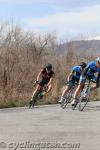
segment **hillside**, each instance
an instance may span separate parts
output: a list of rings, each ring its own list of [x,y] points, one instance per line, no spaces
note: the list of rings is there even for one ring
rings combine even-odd
[[[61,45],[57,46],[57,50],[56,48],[57,52],[62,53],[66,53],[66,50],[67,52],[70,45],[73,49],[74,49],[81,52],[84,51],[86,51],[90,53],[95,54],[95,53],[100,55],[100,40],[84,40],[80,41],[72,41],[67,43],[59,44]]]

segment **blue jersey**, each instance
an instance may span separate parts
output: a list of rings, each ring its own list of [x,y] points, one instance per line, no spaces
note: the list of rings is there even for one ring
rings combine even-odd
[[[79,79],[81,75],[82,71],[81,66],[76,66],[72,68],[73,76],[74,78]]]
[[[89,76],[94,76],[95,73],[100,73],[100,68],[97,68],[96,65],[96,61],[91,61],[93,62],[88,63],[86,68],[87,72],[86,75]]]
[[[93,62],[89,62],[86,67],[80,78],[80,81],[87,79],[85,78],[92,79],[93,79],[97,82],[99,82],[100,78],[100,68],[97,68],[96,63],[96,61],[91,61]],[[95,73],[98,73],[98,75],[96,78]]]

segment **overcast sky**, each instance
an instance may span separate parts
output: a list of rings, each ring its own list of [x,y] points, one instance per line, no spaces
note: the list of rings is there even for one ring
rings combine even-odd
[[[21,27],[26,30],[31,30],[37,32],[43,33],[50,32],[55,32],[60,38],[73,37],[71,38],[76,37],[80,35],[89,37],[92,36],[99,36],[100,34],[100,0],[0,0],[0,23],[7,21],[10,21],[10,19],[20,24]]]

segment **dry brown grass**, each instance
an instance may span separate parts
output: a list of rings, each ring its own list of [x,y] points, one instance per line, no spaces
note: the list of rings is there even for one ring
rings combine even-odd
[[[55,52],[56,45],[58,45],[61,43],[57,43],[57,39],[54,35],[50,34],[44,36],[40,35],[36,35],[33,33],[26,33],[22,31],[19,27],[15,27],[11,28],[11,26],[6,28],[5,26],[1,26],[0,31],[0,105],[5,107],[8,106],[19,106],[26,105],[30,99],[33,91],[34,90],[33,83],[34,82],[39,71],[46,63],[50,62],[53,64],[55,73],[56,75],[54,81],[52,92],[45,97],[43,103],[49,104],[50,103],[57,103],[58,100],[61,94],[63,85],[65,84],[67,76],[70,71],[72,66],[79,64],[82,60],[86,60],[87,61],[92,60],[95,58],[92,54],[88,55],[83,53],[79,55],[79,51],[77,51],[77,47],[72,43],[71,42],[68,46],[68,50],[64,55],[62,54],[58,54],[56,50]],[[99,92],[96,91],[93,97],[98,100],[100,96],[99,97]]]

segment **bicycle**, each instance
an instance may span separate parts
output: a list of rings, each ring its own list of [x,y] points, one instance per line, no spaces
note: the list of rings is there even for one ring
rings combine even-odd
[[[75,84],[69,91],[66,95],[64,99],[61,103],[61,106],[64,110],[66,108],[67,104],[71,102],[73,95],[75,89],[77,85],[77,81]]]
[[[29,103],[29,108],[33,107],[31,108],[33,108],[37,102],[39,100],[43,98],[44,96],[45,91],[46,92],[48,87],[47,86],[46,84],[45,86],[40,88],[35,95],[36,96],[33,96],[31,101]],[[40,84],[38,83],[40,82],[36,83],[33,85],[36,86],[36,84]]]
[[[84,87],[81,93],[80,94],[79,98],[77,99],[74,106],[72,106],[72,108],[74,111],[76,107],[79,103],[79,105],[78,107],[79,111],[83,111],[89,101],[90,93],[90,89],[91,83],[95,83],[95,81],[91,79],[90,80],[86,80],[88,81],[86,82]]]

